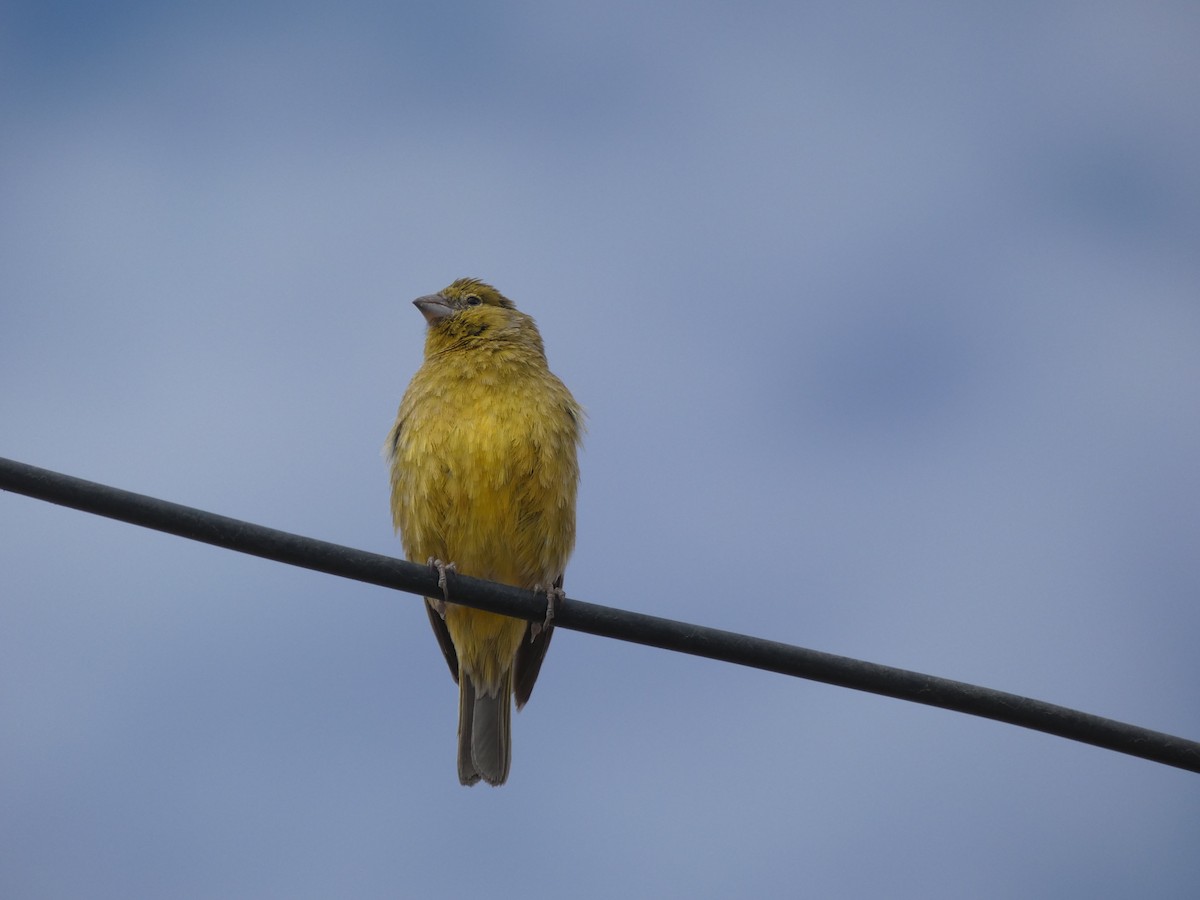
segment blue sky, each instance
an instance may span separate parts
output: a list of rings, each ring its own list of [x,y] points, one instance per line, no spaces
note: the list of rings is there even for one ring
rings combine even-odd
[[[576,553],[566,577],[568,594],[1013,691],[1192,738],[1200,738],[1200,416],[1200,61],[1200,12],[1192,4],[1013,4],[989,10],[938,4],[503,4],[416,6],[349,4],[13,4],[0,17],[0,455],[331,541],[396,555],[380,447],[421,350],[423,322],[408,301],[467,274],[491,281],[539,320],[553,367],[589,411]],[[1192,897],[1200,880],[1200,783],[1194,775],[998,723],[560,631],[530,705],[515,719],[513,776],[503,789],[460,788],[454,770],[455,691],[417,600],[5,495],[0,500],[0,892],[13,897],[645,896]]]

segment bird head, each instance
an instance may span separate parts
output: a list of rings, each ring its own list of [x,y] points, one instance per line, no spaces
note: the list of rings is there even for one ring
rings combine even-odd
[[[483,345],[495,346],[502,342],[515,342],[542,352],[542,342],[532,318],[516,309],[515,305],[492,286],[476,279],[462,278],[435,294],[420,297],[413,301],[428,323],[427,352]]]

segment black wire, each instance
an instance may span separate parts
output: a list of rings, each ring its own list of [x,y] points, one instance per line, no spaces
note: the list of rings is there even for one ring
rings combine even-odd
[[[771,671],[997,720],[1200,773],[1200,743],[1025,697],[973,685],[743,635],[569,599],[558,606],[555,626]],[[429,567],[296,535],[0,458],[0,488],[46,501],[276,561],[425,596],[440,596],[436,574]],[[451,573],[449,587],[453,602],[533,621],[544,620],[547,599],[530,591]]]

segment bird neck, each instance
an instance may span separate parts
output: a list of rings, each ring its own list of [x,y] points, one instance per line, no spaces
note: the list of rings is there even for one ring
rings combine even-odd
[[[498,379],[505,381],[524,372],[547,370],[547,363],[542,349],[515,341],[504,340],[439,342],[427,341],[425,363],[453,377],[473,379],[483,377],[489,380]]]
[[[522,316],[497,325],[449,320],[430,327],[427,332],[425,346],[425,358],[429,360],[444,356],[453,356],[457,365],[481,367],[511,365],[547,365],[542,340],[531,319]]]

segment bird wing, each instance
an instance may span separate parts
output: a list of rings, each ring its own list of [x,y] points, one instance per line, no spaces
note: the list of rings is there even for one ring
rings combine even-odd
[[[518,710],[528,701],[547,651],[554,629],[553,624],[542,628],[536,634],[532,634],[532,622],[526,629],[527,638],[522,641],[517,651],[514,663],[513,689]],[[553,584],[555,588],[561,590],[564,576],[560,575]]]
[[[449,666],[453,679],[457,683],[459,679],[459,665],[456,651],[446,624],[441,615],[426,598],[426,610],[441,649]]]

